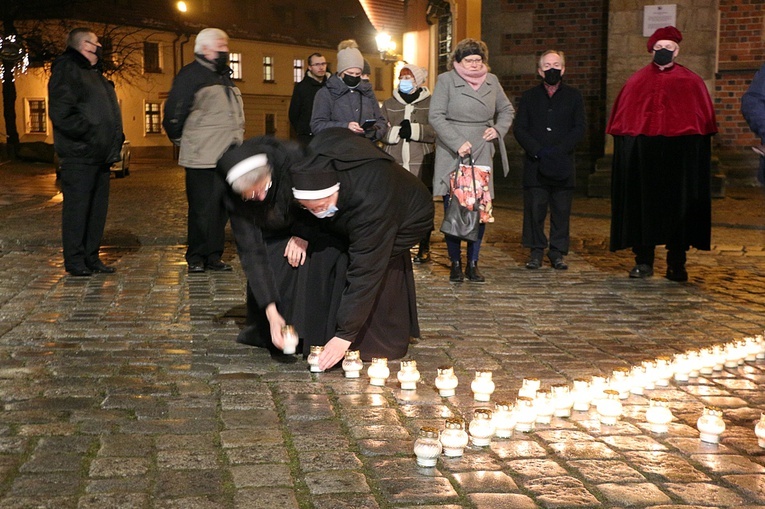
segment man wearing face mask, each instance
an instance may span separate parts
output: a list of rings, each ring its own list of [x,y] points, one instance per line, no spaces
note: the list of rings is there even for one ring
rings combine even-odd
[[[390,126],[387,134],[382,140],[384,151],[393,156],[398,163],[420,179],[427,187],[432,188],[434,166],[435,132],[428,120],[431,96],[430,91],[425,85],[427,78],[427,69],[411,64],[405,64],[400,70],[398,87],[393,92],[392,96],[383,103],[382,112]],[[426,263],[430,261],[430,232],[428,232],[419,243],[417,254],[413,259],[414,263]]]
[[[523,181],[524,194],[523,245],[530,249],[530,257],[526,264],[526,269],[539,269],[542,265],[544,250],[548,249],[547,255],[553,268],[565,271],[568,267],[564,259],[569,249],[569,221],[575,184],[574,149],[585,133],[585,114],[583,98],[580,92],[562,82],[562,78],[565,73],[565,57],[562,51],[548,50],[539,59],[537,71],[543,82],[522,95],[515,118],[514,135],[525,151]],[[550,212],[550,232],[549,243],[544,231],[548,208]]]
[[[189,273],[211,271],[229,271],[233,268],[221,260],[224,248],[227,217],[223,202],[225,183],[215,170],[218,161],[226,150],[242,143],[244,131],[244,114],[241,93],[231,80],[231,70],[228,65],[229,39],[225,32],[216,28],[208,28],[199,32],[195,41],[195,61],[182,68],[174,80],[164,108],[163,126],[169,138],[180,147],[179,164],[186,168],[186,191],[188,202],[188,245],[186,256]]]
[[[290,168],[295,199],[310,212],[319,218],[328,231],[348,240],[349,262],[345,285],[336,315],[337,328],[327,342],[319,360],[321,369],[327,369],[341,361],[348,348],[359,350],[362,359],[369,361],[372,357],[401,358],[407,353],[410,337],[419,337],[414,280],[409,250],[432,228],[434,209],[432,197],[422,182],[395,162],[392,157],[345,128],[331,128],[318,133],[310,144],[308,157]]]
[[[120,152],[124,139],[120,109],[113,83],[101,75],[102,48],[95,33],[87,28],[76,28],[68,34],[66,51],[52,64],[52,74],[48,87],[50,103],[50,116],[53,124],[55,150],[61,160],[61,184],[63,196],[62,221],[62,239],[65,271],[74,276],[86,277],[96,273],[114,273],[115,268],[104,264],[98,256],[106,219],[109,194],[111,164],[120,160]]]
[[[348,129],[353,133],[373,141],[378,141],[384,137],[388,128],[386,119],[382,114],[371,84],[361,79],[364,65],[364,59],[354,40],[349,40],[341,42],[337,57],[337,73],[328,78],[325,86],[315,96],[311,121],[311,130],[315,135],[327,128],[340,127]],[[364,125],[366,121],[371,121],[369,125]]]
[[[701,77],[675,62],[683,36],[673,25],[656,30],[647,43],[648,52],[652,54],[653,61],[630,77],[615,101],[606,132],[614,136],[614,148],[612,174],[612,215],[610,249],[614,251],[631,247],[635,257],[635,265],[629,273],[630,278],[644,278],[653,275],[655,245],[665,245],[667,250],[666,278],[673,281],[685,281],[689,278],[685,267],[687,250],[692,246],[702,250],[709,250],[711,237],[711,194],[710,190],[711,138],[717,131],[714,108],[705,84]]]

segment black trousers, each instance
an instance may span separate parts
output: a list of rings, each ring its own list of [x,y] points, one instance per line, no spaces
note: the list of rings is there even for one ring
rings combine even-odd
[[[544,249],[548,248],[548,240],[544,229],[548,208],[550,213],[549,257],[554,258],[568,254],[570,243],[570,216],[574,190],[565,187],[541,186],[524,188],[524,211],[522,240],[523,246],[531,249],[534,256],[538,255],[541,259]]]
[[[83,269],[96,264],[99,260],[99,251],[106,221],[110,183],[110,165],[65,164],[61,168],[61,187],[63,195],[62,222],[62,239],[65,270]]]
[[[214,168],[204,169],[186,168],[186,191],[188,203],[188,220],[186,261],[190,264],[203,264],[221,260],[225,242],[225,227],[228,217],[223,201],[226,185],[223,179]]]

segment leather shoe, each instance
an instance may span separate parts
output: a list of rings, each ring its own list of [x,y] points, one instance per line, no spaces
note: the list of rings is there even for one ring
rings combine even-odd
[[[531,270],[535,270],[540,268],[542,264],[542,260],[537,258],[531,258],[526,262],[525,266],[526,268]]]
[[[668,266],[666,273],[666,278],[672,281],[679,282],[686,282],[688,279],[688,274],[684,266]]]
[[[638,264],[633,267],[629,273],[629,278],[640,278],[640,279],[652,276],[654,272],[652,266],[645,264]]]
[[[67,272],[71,275],[75,277],[87,277],[92,276],[93,272],[89,269],[84,267],[78,267],[80,268],[75,268],[67,269]]]
[[[91,265],[88,265],[88,269],[89,269],[94,273],[103,273],[109,274],[117,272],[115,267],[106,265],[102,261],[98,260],[97,262]]]
[[[452,261],[450,275],[449,279],[451,283],[464,282],[464,276],[461,265],[461,261]]]
[[[418,252],[414,258],[413,259],[413,263],[418,264],[426,263],[430,262],[431,258],[430,253],[429,251],[421,251],[423,252]]]
[[[232,266],[219,260],[214,261],[205,263],[205,269],[215,271],[231,271],[233,270]]]
[[[554,259],[550,260],[553,268],[557,270],[567,270],[568,266],[562,257]]]
[[[477,261],[469,261],[465,273],[466,278],[470,282],[481,283],[485,283],[485,278],[478,269],[477,265]]]
[[[189,263],[188,266],[188,273],[201,273],[205,272],[205,266],[200,263]]]

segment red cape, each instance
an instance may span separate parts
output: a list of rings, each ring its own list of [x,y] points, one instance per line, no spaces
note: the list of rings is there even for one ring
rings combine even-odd
[[[712,102],[703,80],[695,73],[676,63],[671,67],[662,71],[653,62],[631,76],[625,84],[614,104],[606,132],[615,136],[674,136],[714,134],[718,131]]]

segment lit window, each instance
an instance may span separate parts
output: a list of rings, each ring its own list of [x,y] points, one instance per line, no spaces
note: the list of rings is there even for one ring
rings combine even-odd
[[[46,133],[47,129],[47,123],[46,104],[44,99],[30,99],[27,101],[28,107],[28,133]]]
[[[304,73],[304,63],[302,59],[293,59],[293,78],[294,82],[299,82],[303,79]]]
[[[273,67],[273,58],[269,56],[263,56],[263,80],[266,82],[274,82]]]
[[[161,72],[159,44],[160,43],[144,41],[143,45],[144,49],[144,73],[157,73]]]
[[[271,113],[267,113],[269,114],[265,114],[265,134],[272,136],[276,134],[276,115]]]
[[[145,134],[161,134],[161,104],[157,102],[147,102],[145,104]]]
[[[232,71],[232,79],[238,80],[242,79],[242,53],[233,53],[233,52],[229,54],[229,64]]]

